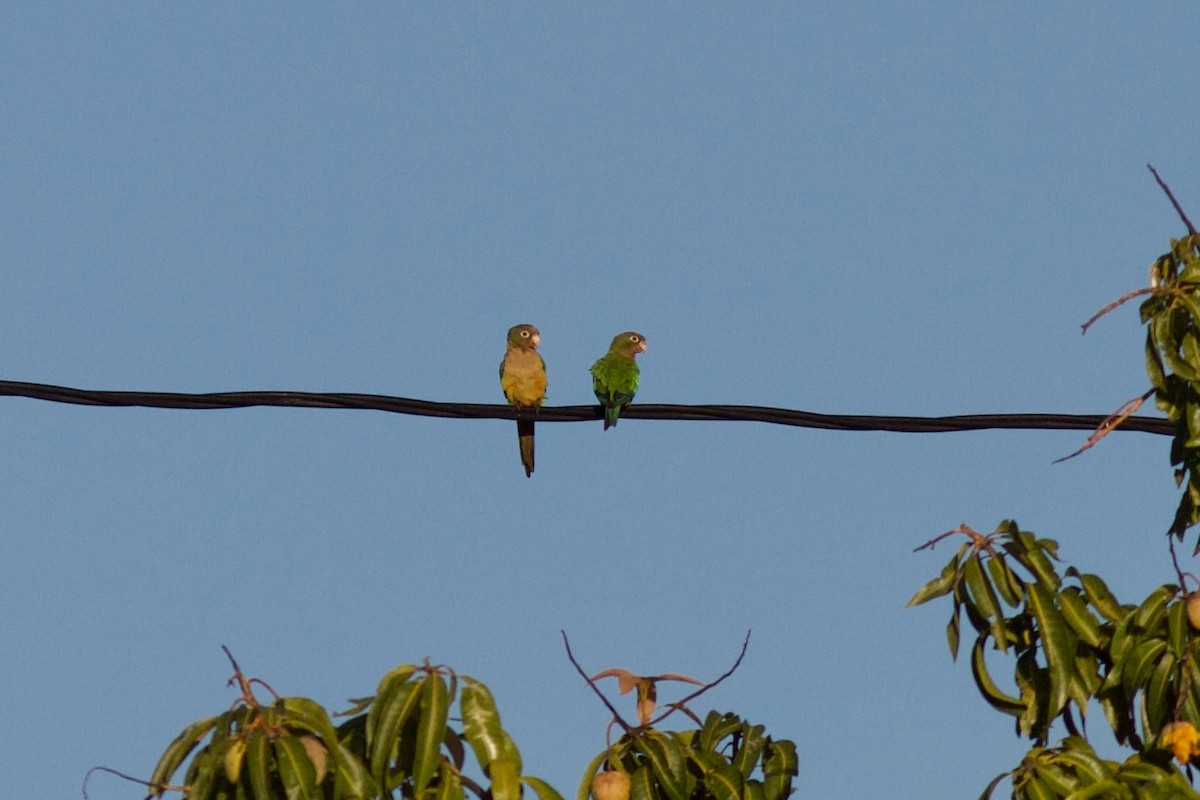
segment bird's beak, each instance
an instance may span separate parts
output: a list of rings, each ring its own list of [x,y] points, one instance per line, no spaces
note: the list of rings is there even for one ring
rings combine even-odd
[[[638,350],[640,352],[645,352],[647,349],[647,342],[643,339],[640,343],[639,341]]]
[[[540,345],[540,334],[534,334],[531,339],[532,343],[535,348]]]

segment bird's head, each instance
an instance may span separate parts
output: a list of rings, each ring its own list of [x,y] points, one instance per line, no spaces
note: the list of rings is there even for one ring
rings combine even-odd
[[[536,327],[530,324],[519,324],[509,329],[507,338],[508,348],[514,348],[536,350],[540,342],[540,332]]]

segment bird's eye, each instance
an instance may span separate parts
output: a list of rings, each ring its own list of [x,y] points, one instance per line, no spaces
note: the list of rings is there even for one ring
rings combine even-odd
[[[636,343],[640,341],[640,337],[636,335],[634,335],[630,337],[630,341],[634,343]]]
[[[526,330],[524,330],[520,332],[521,337],[525,338],[529,338],[530,334],[530,332]]]

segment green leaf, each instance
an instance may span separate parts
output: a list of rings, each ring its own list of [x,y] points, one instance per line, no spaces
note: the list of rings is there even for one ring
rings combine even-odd
[[[719,758],[710,756],[702,761],[697,760],[703,772],[703,784],[707,794],[716,800],[741,800],[743,781],[741,774],[731,765]]]
[[[1168,650],[1156,663],[1148,681],[1143,699],[1145,709],[1153,730],[1158,730],[1174,716],[1175,704],[1175,693],[1171,684],[1178,685],[1177,672],[1178,660]]]
[[[1129,613],[1119,603],[1102,579],[1092,574],[1083,574],[1078,576],[1088,602],[1107,620],[1114,623],[1121,621]]]
[[[1087,740],[1077,736],[1072,736],[1064,740],[1062,749],[1054,757],[1055,761],[1071,765],[1078,772],[1085,774],[1095,780],[1099,780],[1113,775],[1113,769],[1095,754]]]
[[[1079,638],[1091,647],[1100,647],[1102,641],[1099,623],[1088,610],[1086,602],[1080,597],[1079,590],[1070,586],[1057,594],[1062,615],[1065,621]]]
[[[1043,653],[1047,663],[1051,685],[1051,696],[1049,700],[1049,712],[1051,719],[1062,710],[1068,699],[1073,667],[1075,639],[1054,600],[1055,596],[1042,582],[1027,585],[1028,602],[1037,622]]]
[[[436,790],[432,796],[432,800],[465,800],[465,794],[459,774],[448,762],[441,762]]]
[[[1009,636],[994,588],[984,575],[980,553],[975,553],[967,559],[964,565],[964,577],[976,607],[982,617],[989,621],[992,637],[999,649],[1006,652],[1009,644]]]
[[[367,737],[369,744],[369,763],[377,786],[384,790],[387,786],[386,773],[402,727],[408,718],[419,708],[421,696],[420,683],[412,682],[396,682],[383,693],[378,696],[371,713],[375,715],[373,729],[371,716],[368,714]]]
[[[317,776],[316,769],[303,744],[298,737],[288,735],[277,737],[273,742],[277,767],[287,800],[318,800],[322,795],[317,786]]]
[[[337,732],[325,708],[311,699],[300,697],[288,697],[276,702],[282,712],[280,721],[290,729],[303,729],[316,735],[330,754],[335,753],[338,740]]]
[[[1040,584],[1049,591],[1056,592],[1059,588],[1060,580],[1053,566],[1042,545],[1029,532],[1021,532],[1004,545],[1004,549],[1021,564],[1029,570]]]
[[[584,770],[583,777],[577,791],[575,800],[588,800],[593,778],[602,765],[609,757],[610,751],[606,749],[595,756]]]
[[[202,751],[196,755],[190,768],[191,776],[188,782],[188,788],[185,794],[187,800],[207,800],[212,795],[214,787],[221,764],[215,753],[206,748],[207,752]]]
[[[489,764],[488,769],[491,797],[495,800],[520,800],[521,794],[521,766],[518,762],[506,757],[494,758]]]
[[[1152,592],[1134,613],[1133,624],[1143,630],[1148,631],[1157,627],[1165,612],[1166,605],[1176,593],[1176,587],[1168,584],[1159,587]]]
[[[254,800],[275,800],[272,790],[270,776],[270,757],[267,737],[260,730],[256,730],[250,734],[248,742],[246,756],[246,763],[243,769],[248,776]]]
[[[1145,368],[1151,384],[1155,389],[1161,389],[1165,384],[1165,372],[1162,361],[1156,348],[1152,337],[1148,336],[1144,350],[1145,354]]]
[[[564,800],[562,796],[551,786],[541,779],[531,776],[523,776],[521,779],[522,783],[529,786],[536,793],[538,800]]]
[[[439,770],[441,744],[448,720],[449,706],[448,690],[440,675],[431,672],[421,681],[420,716],[416,737],[416,749],[413,767],[413,795],[418,798]]]
[[[929,581],[920,588],[909,600],[906,604],[907,608],[914,607],[949,593],[953,587],[954,579],[952,574],[951,576],[940,576]]]
[[[686,759],[682,749],[673,739],[657,731],[647,731],[635,739],[636,748],[646,756],[652,767],[656,781],[668,800],[688,800],[686,789],[687,778]]]
[[[972,670],[978,687],[988,703],[1001,712],[1016,716],[1021,714],[1026,708],[1025,704],[1016,698],[1003,692],[995,683],[991,677],[986,666],[984,648],[986,636],[981,636],[976,640],[972,653]]]
[[[703,726],[699,732],[696,746],[702,751],[715,751],[722,740],[740,730],[743,723],[736,715],[730,713],[722,714],[715,711],[710,711],[706,718]]]
[[[480,765],[485,767],[497,758],[507,758],[520,764],[520,757],[510,738],[505,735],[493,697],[485,685],[471,679],[466,679],[460,697],[460,706],[462,715],[464,735],[471,746]]]
[[[764,726],[760,725],[751,726],[748,722],[743,729],[737,749],[731,759],[732,766],[739,771],[744,779],[749,779],[758,764],[759,759],[765,747],[767,739]]]
[[[373,747],[375,743],[374,735],[383,727],[390,728],[390,724],[382,722],[380,718],[386,711],[391,710],[397,695],[411,690],[409,679],[415,672],[417,667],[411,664],[401,664],[391,670],[380,680],[374,700],[368,712],[366,727],[368,747]],[[388,739],[394,738],[394,732]],[[394,730],[399,730],[398,724]]]
[[[336,749],[337,756],[334,761],[336,771],[334,796],[339,800],[367,800],[374,797],[378,792],[369,771],[359,758],[347,747],[339,742]]]
[[[950,652],[953,660],[957,660],[957,655],[960,644],[961,624],[961,604],[955,602],[950,620],[947,625],[946,632],[947,640]]]
[[[1124,688],[1127,694],[1131,695],[1146,683],[1159,657],[1166,649],[1166,643],[1163,639],[1153,638],[1139,642],[1124,660],[1122,678]]]
[[[631,781],[631,800],[658,800],[654,788],[654,783],[649,765],[643,764],[630,775]]]
[[[792,792],[792,780],[799,772],[798,758],[795,744],[789,740],[772,740],[766,749],[763,761],[763,787],[765,800],[785,800]]]
[[[1012,571],[1003,556],[990,556],[987,560],[987,568],[994,586],[1009,607],[1018,609],[1023,599],[1023,583]]]
[[[1169,607],[1167,615],[1168,621],[1168,639],[1172,652],[1177,656],[1182,656],[1188,640],[1188,623],[1186,617],[1187,600],[1180,600]]]
[[[149,782],[151,790],[150,796],[161,797],[166,790],[165,785],[169,784],[171,778],[186,757],[222,718],[220,715],[203,719],[189,725],[171,742],[161,756],[152,774]]]

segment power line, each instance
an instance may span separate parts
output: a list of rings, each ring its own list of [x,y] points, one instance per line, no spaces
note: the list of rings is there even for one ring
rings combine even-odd
[[[256,407],[328,408],[370,410],[432,417],[478,419],[515,419],[521,414],[505,404],[444,403],[376,394],[273,391],[187,393],[89,390],[26,382],[0,381],[0,396],[14,396],[61,403],[114,407],[140,407],[205,410]],[[1108,417],[1101,415],[1047,414],[1042,413],[965,415],[934,417],[838,415],[760,406],[635,404],[622,412],[622,419],[721,421],[741,421],[835,430],[880,431],[924,433],[995,429],[1039,429],[1096,430]],[[543,407],[536,417],[539,422],[577,422],[603,419],[599,405]],[[1170,420],[1135,415],[1125,420],[1118,429],[1171,436],[1175,431]]]

